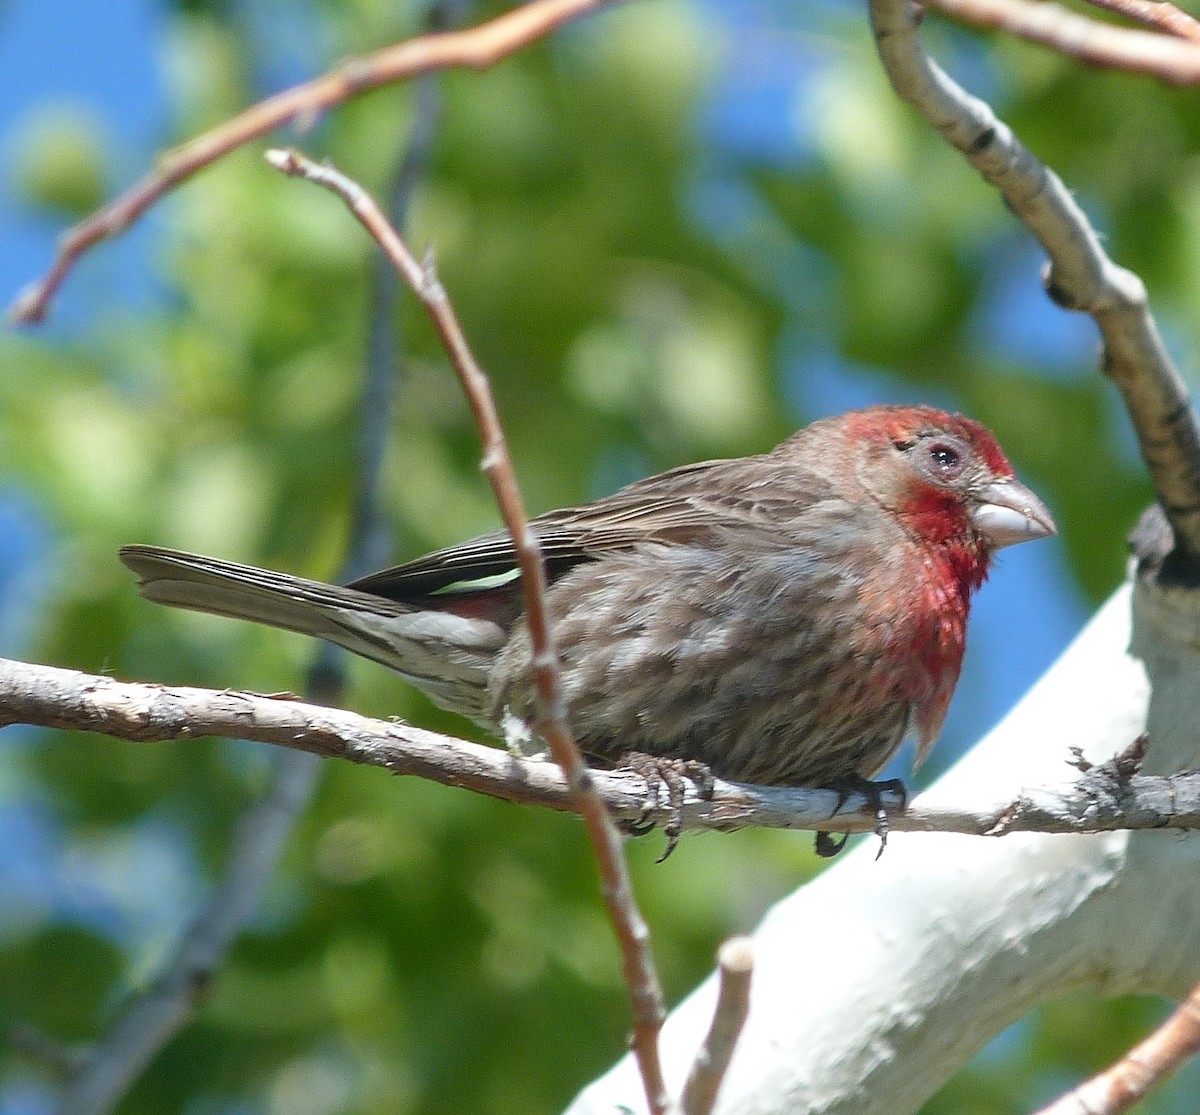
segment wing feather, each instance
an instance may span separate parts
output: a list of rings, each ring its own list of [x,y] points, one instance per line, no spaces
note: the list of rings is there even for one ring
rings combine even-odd
[[[613,494],[582,506],[555,510],[531,520],[552,580],[573,566],[609,551],[629,549],[642,542],[666,545],[716,544],[733,526],[752,530],[757,524],[777,535],[781,524],[834,494],[829,483],[815,476],[802,474],[783,461],[763,475],[761,461],[775,459],[771,453],[766,458],[717,460],[688,465],[634,483]],[[511,573],[517,566],[515,550],[507,531],[499,530],[356,580],[349,587],[397,600],[414,603],[461,584]]]

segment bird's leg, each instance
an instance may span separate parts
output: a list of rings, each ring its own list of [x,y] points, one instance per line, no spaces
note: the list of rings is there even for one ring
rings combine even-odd
[[[712,796],[715,784],[714,776],[707,765],[699,761],[648,755],[642,752],[629,752],[621,757],[620,766],[640,774],[646,784],[646,799],[642,819],[624,824],[627,831],[634,835],[641,835],[653,828],[653,823],[646,820],[646,815],[659,807],[662,792],[665,788],[670,815],[664,827],[667,843],[666,849],[656,862],[663,862],[676,847],[682,828],[682,814],[685,792],[685,781],[692,782],[701,798],[707,799]]]
[[[881,856],[887,843],[889,828],[887,811],[883,804],[883,795],[890,794],[900,798],[900,811],[907,805],[907,790],[902,780],[892,779],[874,782],[855,775],[847,775],[827,787],[836,791],[839,796],[834,815],[838,813],[851,795],[855,793],[863,795],[874,809],[876,817],[875,834],[880,838],[880,846],[875,859]],[[849,834],[841,834],[840,841],[828,832],[818,831],[815,835],[815,851],[820,857],[829,858],[837,855],[846,844]]]

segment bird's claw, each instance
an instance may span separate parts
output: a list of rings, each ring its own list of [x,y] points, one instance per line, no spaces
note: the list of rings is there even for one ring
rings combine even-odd
[[[899,798],[901,812],[907,805],[907,789],[901,779],[890,779],[876,782],[852,775],[839,780],[829,787],[838,793],[838,803],[834,810],[835,816],[853,793],[862,794],[874,809],[876,818],[875,834],[880,838],[880,845],[876,855],[877,860],[883,854],[890,830],[887,811],[883,804],[883,795],[889,794]],[[837,840],[832,833],[817,831],[814,846],[817,855],[827,859],[836,856],[844,847],[848,839],[849,833],[841,834],[841,839]]]
[[[661,806],[664,789],[670,814],[663,830],[667,840],[666,848],[656,862],[662,863],[676,847],[682,830],[682,819],[687,780],[692,783],[700,797],[707,799],[712,796],[716,781],[709,767],[700,761],[648,755],[641,752],[630,752],[622,757],[620,765],[641,775],[646,785],[646,796],[642,817],[624,824],[626,831],[633,835],[642,835],[654,828],[654,823],[646,818]]]
[[[814,833],[814,851],[821,858],[832,858],[841,852],[848,840],[849,833],[839,833],[840,839],[830,832],[818,831]]]

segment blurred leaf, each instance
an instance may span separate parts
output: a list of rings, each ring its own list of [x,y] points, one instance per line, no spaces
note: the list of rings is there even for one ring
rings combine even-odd
[[[68,219],[82,217],[100,205],[111,190],[108,145],[103,126],[86,105],[69,101],[45,103],[17,124],[12,142],[16,148],[15,189],[33,204],[59,210]]]

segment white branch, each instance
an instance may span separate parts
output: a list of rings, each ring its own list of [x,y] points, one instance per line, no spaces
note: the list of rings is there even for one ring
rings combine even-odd
[[[1200,838],[1168,833],[1082,835],[1021,834],[996,842],[951,835],[896,836],[879,862],[866,843],[773,909],[753,934],[756,970],[749,1017],[716,1109],[724,1115],[805,1111],[811,1115],[901,1115],[915,1110],[987,1041],[1041,1000],[1081,986],[1105,995],[1139,991],[1183,997],[1200,976]],[[1058,662],[998,727],[924,796],[935,804],[1014,795],[1025,782],[1052,781],[1074,746],[1095,763],[1111,758],[1145,727],[1151,732],[1148,764],[1163,772],[1196,763],[1200,720],[1200,613],[1187,592],[1138,586],[1131,640],[1129,588],[1119,590]],[[712,1015],[716,986],[711,978],[671,1014],[662,1036],[669,1085],[678,1088]],[[637,1078],[625,1060],[580,1095],[570,1115],[610,1115],[623,1106],[640,1113]]]

